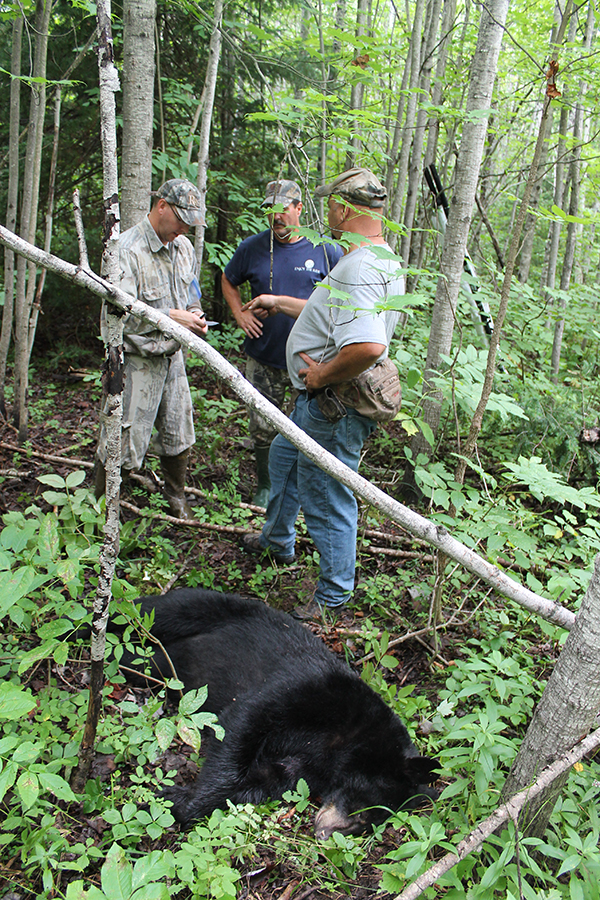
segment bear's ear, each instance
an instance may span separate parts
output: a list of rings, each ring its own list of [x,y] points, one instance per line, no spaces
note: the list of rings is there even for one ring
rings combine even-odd
[[[405,765],[407,775],[415,784],[425,784],[436,781],[437,777],[437,773],[442,767],[438,760],[423,756],[407,758]]]

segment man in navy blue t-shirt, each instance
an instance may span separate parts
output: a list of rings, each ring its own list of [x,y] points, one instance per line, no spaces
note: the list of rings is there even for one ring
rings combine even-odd
[[[249,281],[252,300],[262,295],[308,299],[316,284],[325,278],[343,255],[338,245],[328,244],[315,246],[306,238],[297,234],[302,209],[301,188],[293,181],[281,180],[268,183],[263,207],[284,207],[268,215],[270,228],[243,240],[222,274],[222,292],[238,325],[246,334],[244,349],[247,356],[246,377],[262,394],[279,408],[284,406],[286,389],[291,386],[286,366],[286,341],[295,320],[282,312],[262,320],[249,311],[244,311],[239,286]],[[268,457],[270,445],[276,433],[272,426],[250,409],[250,430],[257,466],[257,489],[252,501],[257,505],[267,507],[269,492]]]

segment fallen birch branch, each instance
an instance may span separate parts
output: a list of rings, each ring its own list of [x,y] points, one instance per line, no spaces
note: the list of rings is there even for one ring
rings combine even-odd
[[[529,786],[515,795],[506,803],[497,808],[494,813],[482,822],[465,838],[457,845],[456,852],[446,854],[398,895],[394,900],[415,900],[428,888],[436,884],[439,878],[468,855],[481,849],[483,842],[510,819],[517,823],[519,813],[526,804],[545,789],[559,776],[567,771],[587,754],[600,746],[600,727],[542,771],[537,779]]]
[[[255,390],[239,371],[209,344],[162,313],[137,300],[100,277],[37,248],[0,225],[0,242],[31,261],[88,290],[121,309],[155,325],[167,336],[172,337],[192,351],[211,367],[246,404],[265,418],[296,447],[322,469],[352,490],[356,495],[382,512],[415,536],[424,540],[463,566],[499,593],[554,624],[570,629],[575,618],[572,612],[524,587],[450,535],[446,528],[428,520],[397,501],[346,466],[307,435],[285,415]]]

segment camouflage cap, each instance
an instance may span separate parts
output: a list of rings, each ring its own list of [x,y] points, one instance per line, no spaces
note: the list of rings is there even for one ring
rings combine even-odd
[[[175,206],[178,217],[189,226],[205,224],[201,212],[201,196],[199,190],[187,179],[169,179],[156,191],[151,194],[157,198],[165,200],[170,205]]]
[[[271,182],[267,185],[265,199],[261,205],[263,207],[271,206],[275,204],[281,204],[285,207],[289,206],[293,201],[302,201],[302,196],[301,189],[296,182],[289,180],[280,180]]]
[[[349,202],[364,207],[376,209],[384,208],[387,196],[387,191],[376,176],[370,171],[364,168],[351,168],[341,174],[330,183],[319,187],[315,191],[315,196],[319,198],[338,195]]]

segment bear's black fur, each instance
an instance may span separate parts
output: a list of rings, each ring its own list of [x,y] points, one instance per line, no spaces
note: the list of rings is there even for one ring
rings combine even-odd
[[[419,756],[402,722],[373,690],[326,648],[322,641],[294,619],[255,600],[199,589],[185,589],[140,599],[142,612],[155,611],[152,632],[165,648],[187,690],[209,685],[205,708],[218,714],[226,735],[222,742],[212,738],[206,760],[195,783],[167,790],[176,819],[184,824],[233,803],[258,803],[277,798],[304,778],[313,796],[321,798],[323,805],[314,823],[317,836],[324,838],[333,832],[356,833],[385,820],[390,810],[417,803],[422,794],[435,795],[424,786],[434,779],[435,760]],[[153,657],[154,675],[172,675],[160,649]]]

